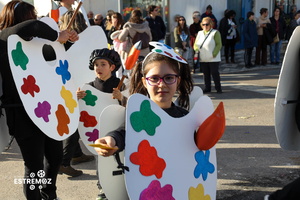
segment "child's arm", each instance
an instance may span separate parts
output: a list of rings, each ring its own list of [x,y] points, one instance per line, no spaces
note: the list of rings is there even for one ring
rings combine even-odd
[[[119,104],[125,107],[126,107],[127,101],[127,97],[123,96],[121,92],[118,88],[113,88],[113,94],[112,92],[113,98],[113,99],[117,99],[119,102]]]
[[[85,97],[86,96],[86,92],[82,90],[81,91],[79,87],[77,91],[76,90],[77,98],[77,99],[81,99]]]
[[[95,146],[95,151],[100,155],[106,157],[113,155],[118,149],[116,145],[116,142],[114,138],[110,136],[105,136],[107,137],[100,138],[95,141],[95,144],[102,144],[100,145],[116,148],[114,149],[104,149],[96,147]]]

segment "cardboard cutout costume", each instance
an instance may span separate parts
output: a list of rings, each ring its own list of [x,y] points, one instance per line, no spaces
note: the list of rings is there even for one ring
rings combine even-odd
[[[300,150],[300,131],[299,127],[300,121],[299,102],[300,94],[300,71],[299,67],[300,63],[300,39],[299,41],[300,33],[300,27],[297,27],[294,31],[291,37],[287,47],[282,66],[278,82],[275,98],[275,128],[277,139],[281,147],[286,150]]]
[[[98,155],[94,148],[88,145],[93,144],[100,136],[102,126],[111,126],[107,122],[99,126],[99,118],[102,112],[107,106],[112,105],[119,105],[118,99],[112,99],[112,93],[106,93],[99,90],[95,88],[88,84],[86,84],[80,89],[85,90],[87,94],[84,98],[79,100],[79,104],[80,114],[78,129],[81,139],[85,145],[88,150],[93,154]],[[120,92],[125,96],[128,96],[127,91]],[[115,120],[108,122],[116,125]],[[116,117],[120,116],[118,112]],[[112,114],[108,113],[109,115],[108,117]],[[118,127],[112,126],[118,129]],[[124,118],[123,121],[124,124]]]
[[[8,55],[11,69],[18,92],[26,111],[31,120],[48,136],[56,140],[63,140],[73,134],[78,127],[79,111],[76,93],[77,88],[84,83],[93,79],[94,74],[88,70],[89,56],[94,49],[105,47],[107,42],[105,37],[101,37],[105,34],[100,27],[89,27],[79,35],[79,41],[72,45],[67,52],[63,45],[58,42],[53,42],[39,38],[34,38],[29,41],[25,41],[16,35],[11,35],[8,40]],[[53,19],[49,18],[43,18],[42,20],[54,29],[58,31],[57,25]],[[51,56],[47,55],[51,51]],[[99,39],[103,38],[103,41]]]
[[[126,135],[125,140],[126,146],[124,151],[120,153],[120,158],[122,162],[124,153],[125,174],[113,175],[121,170],[112,156],[108,157],[99,156],[98,167],[100,182],[105,193],[108,199],[120,200],[129,199],[148,199],[162,200],[169,199],[191,200],[202,199],[216,199],[217,172],[216,157],[216,153],[214,145],[209,150],[199,150],[195,142],[194,137],[195,131],[211,117],[214,110],[211,99],[203,94],[202,90],[198,87],[194,87],[190,97],[190,102],[191,108],[189,113],[185,116],[178,118],[172,117],[146,96],[139,94],[130,95],[126,108]],[[180,62],[185,62],[180,56],[173,52],[173,49],[161,43],[152,43],[155,48],[151,51],[167,56]],[[99,120],[101,125],[105,120],[107,116],[118,115],[118,112],[113,112],[113,110],[119,110],[118,105],[113,105],[104,109]],[[216,125],[221,127],[225,126],[225,117],[223,112],[222,120]],[[104,130],[100,132],[100,137],[104,137],[109,131],[109,130]],[[215,133],[207,131],[207,134],[213,137]],[[110,130],[114,130],[120,126],[116,125],[114,129],[110,126]],[[120,124],[119,120],[116,124]]]

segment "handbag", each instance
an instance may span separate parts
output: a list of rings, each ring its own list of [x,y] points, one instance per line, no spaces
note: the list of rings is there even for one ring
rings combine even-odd
[[[279,37],[278,32],[275,37],[273,39],[273,43],[275,43],[279,42]]]

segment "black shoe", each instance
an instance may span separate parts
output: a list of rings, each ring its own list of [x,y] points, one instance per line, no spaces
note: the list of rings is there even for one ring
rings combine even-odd
[[[221,89],[216,91],[218,92],[217,93],[221,94],[222,93],[223,93]]]
[[[204,88],[203,93],[210,93],[212,91],[208,89],[205,89]]]
[[[72,177],[76,177],[81,175],[84,173],[80,170],[77,170],[70,166],[65,166],[61,165],[59,169],[59,173],[58,171],[59,174],[64,174],[68,175]]]
[[[272,66],[273,65],[277,64],[275,62],[271,62]]]
[[[72,165],[76,165],[80,163],[89,162],[94,160],[95,159],[93,155],[88,155],[82,154],[80,157],[72,158],[71,163]]]
[[[274,63],[277,65],[279,65],[279,62]]]

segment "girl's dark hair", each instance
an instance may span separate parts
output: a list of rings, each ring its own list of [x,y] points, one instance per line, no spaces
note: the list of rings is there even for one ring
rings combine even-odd
[[[254,15],[254,12],[250,11],[247,13],[247,18],[248,18],[253,15]]]
[[[131,12],[131,16],[129,20],[129,22],[140,24],[142,24],[144,21],[142,17],[142,13],[141,10],[137,9],[136,9]]]
[[[147,65],[153,62],[163,62],[168,63],[171,68],[181,77],[181,80],[177,90],[179,96],[178,97],[179,106],[188,109],[190,105],[189,104],[189,95],[193,89],[193,82],[190,71],[190,68],[188,64],[184,64],[177,61],[173,59],[155,52],[151,52],[150,55],[147,56],[143,62],[139,62],[134,68],[132,73],[131,82],[130,86],[129,91],[130,94],[139,93],[144,95],[149,96],[149,95],[146,89],[143,84],[142,79],[148,72],[150,69],[147,68]]]
[[[26,2],[17,0],[18,1],[11,1],[4,6],[0,15],[0,30],[13,26],[21,22],[32,19],[36,19],[37,18],[37,14],[35,9],[34,6]]]
[[[176,32],[176,33],[180,35],[182,32],[183,30],[187,35],[189,33],[189,29],[186,23],[186,20],[182,29],[181,25],[180,27],[180,22],[179,22],[182,17],[185,21],[185,18],[182,16],[181,15],[178,19],[177,23]]]
[[[75,18],[75,19],[71,25],[71,29],[77,32],[78,34],[84,31],[87,27],[83,14],[80,12],[78,12]],[[61,30],[65,30],[67,27],[73,15],[74,11],[67,11],[60,19],[61,22],[60,27]]]
[[[148,6],[148,13],[149,15],[158,7],[156,5],[152,5]]]
[[[116,30],[121,30],[124,24],[124,20],[122,15],[118,12],[115,12],[112,16],[112,18],[116,18],[117,20],[117,25],[116,28],[115,26]]]

